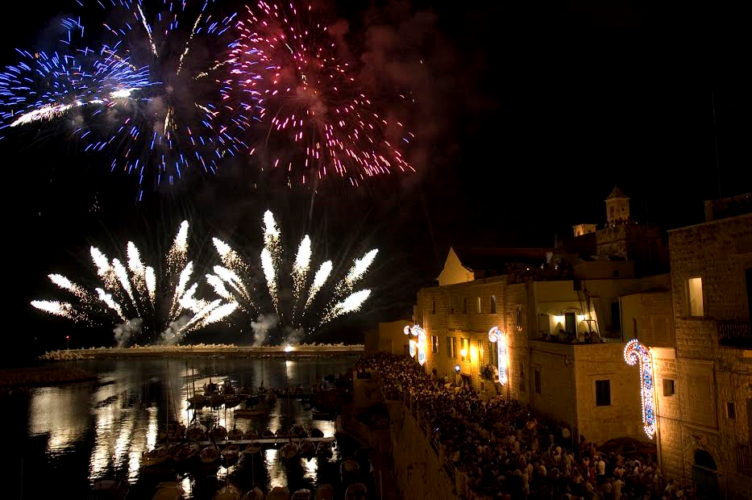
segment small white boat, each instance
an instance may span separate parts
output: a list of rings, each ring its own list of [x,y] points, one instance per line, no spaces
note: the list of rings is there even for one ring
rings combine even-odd
[[[267,496],[265,500],[289,500],[289,489],[282,487],[274,487]]]
[[[213,500],[241,500],[242,494],[240,490],[231,484],[228,484],[223,487],[217,491],[213,497]]]
[[[172,482],[162,482],[157,485],[157,491],[151,500],[177,500],[182,498],[184,491],[180,483]]]
[[[319,486],[316,490],[315,496],[315,500],[335,500],[335,490],[333,486],[329,484],[325,484]]]

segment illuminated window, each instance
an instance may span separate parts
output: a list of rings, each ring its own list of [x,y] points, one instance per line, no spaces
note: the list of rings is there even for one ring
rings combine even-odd
[[[478,351],[479,360],[479,364],[483,364],[485,359],[484,354],[483,344],[484,343],[477,339],[476,343],[476,347]]]
[[[537,394],[541,394],[541,369],[539,368],[535,368],[534,373],[534,381],[535,391]]]
[[[696,277],[688,280],[688,287],[690,316],[696,317],[700,317],[704,316],[703,289],[702,278]]]
[[[674,380],[670,379],[663,379],[663,396],[665,397],[669,397],[674,396],[675,392],[675,384]]]
[[[610,385],[610,380],[599,380],[595,382],[596,386],[596,406],[611,406]]]
[[[433,336],[431,337],[432,341],[432,353],[437,354],[439,351],[439,340],[438,336]]]
[[[461,359],[464,363],[468,358],[469,360],[469,339],[463,338],[460,341],[461,351],[460,349]]]
[[[496,314],[497,312],[497,308],[496,310],[497,305],[496,302],[496,298],[493,294],[490,298],[490,313],[492,314]]]
[[[727,405],[727,415],[728,419],[733,420],[736,418],[735,405],[733,402],[728,402]]]
[[[481,313],[482,311],[482,302],[481,297],[477,297],[477,313]]]
[[[456,343],[456,339],[453,337],[447,338],[448,342],[448,346],[447,353],[448,358],[455,358]]]

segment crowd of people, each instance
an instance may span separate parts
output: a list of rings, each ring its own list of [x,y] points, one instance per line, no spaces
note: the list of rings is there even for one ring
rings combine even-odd
[[[440,452],[466,480],[467,488],[476,498],[524,499],[609,500],[657,499],[664,500],[702,498],[694,490],[663,479],[653,456],[626,457],[613,452],[602,451],[581,436],[576,440],[568,427],[534,414],[524,404],[498,397],[485,402],[469,387],[446,384],[427,373],[409,357],[380,353],[360,359],[357,369],[361,372],[372,370],[378,372],[383,391],[388,399],[409,399],[411,407],[422,422],[430,424],[429,437],[437,440]]]

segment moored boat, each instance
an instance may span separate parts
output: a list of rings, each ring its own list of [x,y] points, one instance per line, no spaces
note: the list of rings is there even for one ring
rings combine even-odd
[[[335,500],[335,491],[333,486],[329,484],[319,485],[316,491],[315,496],[315,500]]]
[[[225,462],[231,462],[238,459],[240,451],[240,446],[233,443],[229,443],[221,453],[222,456]]]
[[[221,488],[217,491],[213,497],[213,500],[241,500],[242,492],[238,488],[231,484],[227,484]]]
[[[129,483],[124,480],[99,480],[94,483],[92,490],[88,497],[88,500],[124,500],[128,494],[129,488]]]
[[[255,430],[251,429],[244,433],[243,439],[246,440],[257,440],[259,437],[259,435]]]
[[[179,500],[183,495],[184,491],[180,483],[172,482],[162,482],[157,485],[157,491],[151,500]]]
[[[244,454],[255,454],[260,452],[262,448],[262,446],[258,443],[249,443],[245,448],[243,451]]]
[[[242,500],[264,500],[265,495],[263,491],[260,488],[256,487],[254,489],[247,492],[242,498]]]
[[[302,440],[299,444],[300,452],[301,456],[306,457],[311,457],[315,455],[316,451],[316,444],[310,441],[306,440]]]
[[[209,446],[203,449],[202,449],[199,455],[201,462],[206,465],[216,464],[220,459],[221,455],[219,451],[215,446]]]
[[[300,439],[308,437],[308,433],[302,425],[297,424],[292,427],[291,431],[291,435],[293,438]]]
[[[266,498],[266,500],[288,500],[289,496],[289,489],[282,487],[274,487],[269,493]]]
[[[289,430],[282,428],[281,428],[276,431],[275,436],[278,438],[282,439],[286,439],[290,438],[290,434]]]
[[[291,460],[295,458],[298,454],[300,450],[297,444],[290,442],[288,442],[281,448],[279,453],[281,458],[284,460]]]
[[[222,426],[215,426],[211,431],[212,437],[217,441],[225,440],[228,434],[226,428]]]
[[[205,439],[206,435],[206,428],[199,424],[195,423],[188,427],[186,431],[186,439],[193,441],[201,441]]]
[[[242,440],[244,435],[243,431],[240,429],[234,428],[229,431],[228,435],[228,439],[234,441]]]
[[[147,451],[142,454],[142,461],[141,463],[142,467],[154,467],[162,464],[171,458],[171,454],[170,450],[166,447],[161,446],[150,451]]]
[[[267,428],[263,431],[262,432],[262,438],[267,439],[271,439],[275,438],[275,436],[274,432]]]
[[[358,476],[360,471],[360,467],[357,461],[351,458],[348,458],[341,463],[340,469],[343,482],[350,478],[354,478]]]
[[[325,411],[314,409],[312,409],[311,412],[312,419],[317,420],[327,420],[332,418],[332,413]]]
[[[367,494],[367,489],[365,485],[361,483],[355,483],[348,486],[345,496],[345,500],[366,500]]]
[[[173,453],[172,456],[173,460],[177,463],[184,463],[195,458],[200,452],[200,446],[195,443],[191,444],[187,444],[179,446]]]
[[[312,428],[310,431],[310,437],[315,438],[322,438],[325,436],[324,435],[323,431],[317,428]]]
[[[310,500],[311,498],[311,494],[310,490],[306,489],[300,489],[296,491],[293,493],[291,500]]]
[[[268,410],[261,408],[254,408],[250,409],[238,409],[234,410],[235,418],[250,419],[261,419],[265,417],[269,414]]]

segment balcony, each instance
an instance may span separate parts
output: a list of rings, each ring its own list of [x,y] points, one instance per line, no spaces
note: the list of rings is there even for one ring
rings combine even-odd
[[[718,321],[717,325],[718,341],[720,345],[730,347],[737,347],[748,348],[752,347],[752,332],[749,321]]]

